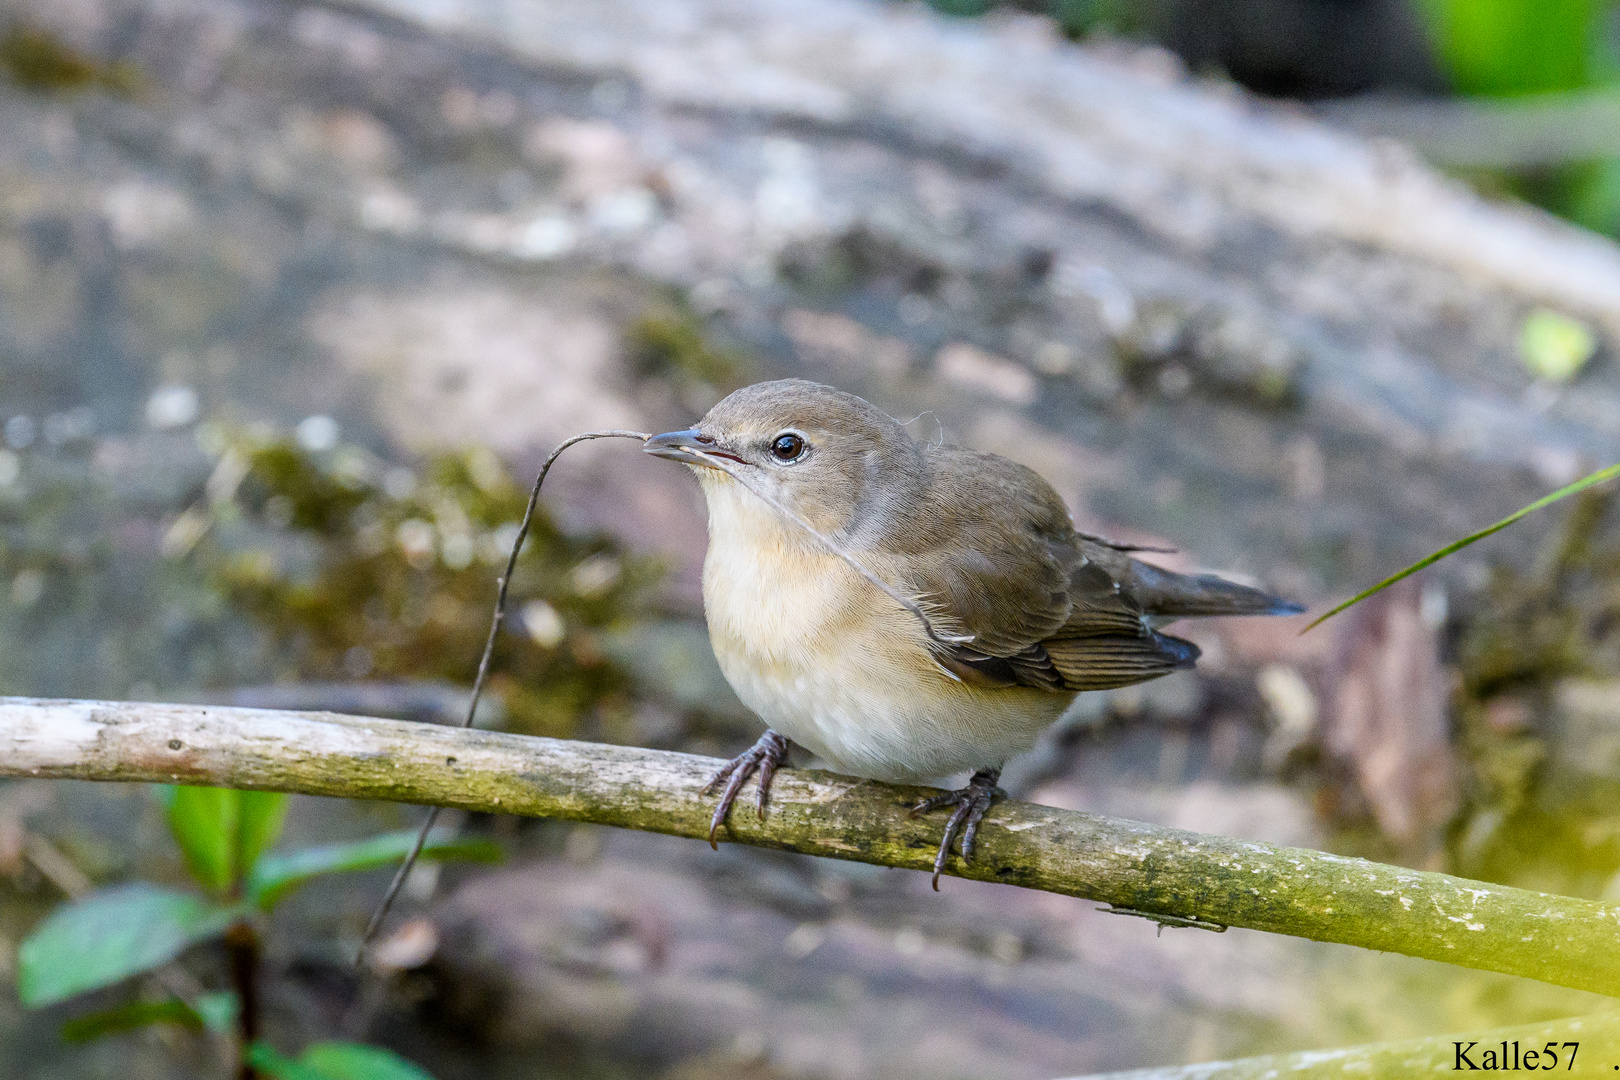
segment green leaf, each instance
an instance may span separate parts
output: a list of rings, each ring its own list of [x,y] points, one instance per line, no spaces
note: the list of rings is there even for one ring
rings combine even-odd
[[[413,1064],[382,1048],[360,1044],[337,1042],[321,1042],[308,1047],[300,1060],[331,1080],[433,1080],[430,1074]]]
[[[230,891],[279,837],[289,800],[283,793],[244,791],[220,788],[163,786],[163,799],[172,831],[194,875],[203,885],[222,894]]]
[[[237,996],[229,991],[204,994],[196,1002],[196,1008],[176,998],[159,1001],[138,1001],[71,1019],[63,1024],[60,1034],[65,1042],[80,1043],[158,1023],[170,1023],[197,1031],[225,1031],[233,1027],[238,1007]]]
[[[1604,0],[1425,0],[1417,6],[1427,15],[1436,49],[1454,88],[1462,93],[1495,96],[1580,89],[1592,83],[1591,49],[1603,24]]]
[[[425,1070],[382,1048],[346,1042],[321,1042],[308,1047],[296,1061],[279,1054],[260,1041],[252,1045],[248,1052],[249,1064],[276,1080],[435,1080]]]
[[[263,1042],[255,1042],[248,1049],[245,1055],[248,1063],[261,1074],[276,1080],[331,1080],[326,1075],[309,1066],[280,1054]]]
[[[1592,474],[1552,493],[1482,530],[1446,546],[1336,606],[1307,625],[1301,633],[1307,632],[1333,616],[1403,579],[1480,540],[1508,527],[1527,515],[1558,501],[1609,480],[1620,476],[1620,462]]]
[[[267,856],[255,867],[248,880],[246,893],[261,909],[268,910],[295,889],[322,874],[370,869],[391,864],[405,857],[414,845],[417,833],[413,830],[386,834],[356,842],[323,846],[282,855]],[[498,862],[502,856],[499,846],[485,839],[430,839],[421,852],[423,858],[485,862]]]
[[[193,874],[204,886],[222,894],[229,890],[235,878],[241,803],[238,792],[229,789],[183,786],[165,786],[162,791],[170,827]]]
[[[242,914],[238,909],[218,906],[198,897],[138,882],[99,891],[59,907],[21,943],[18,952],[18,993],[25,1007],[48,1005],[84,992],[106,986],[167,962],[195,943],[218,934]]]
[[[289,801],[288,796],[284,793],[256,791],[240,791],[239,795],[240,807],[236,866],[237,872],[245,876],[251,873],[261,857],[275,842],[281,832]]]

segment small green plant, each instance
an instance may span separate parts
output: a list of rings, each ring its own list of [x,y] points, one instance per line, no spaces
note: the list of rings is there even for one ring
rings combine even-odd
[[[295,1059],[281,1056],[259,1040],[258,960],[266,916],[282,899],[317,876],[389,865],[401,859],[416,839],[413,831],[283,853],[272,853],[289,803],[284,794],[195,787],[159,788],[170,830],[200,891],[182,891],[139,880],[99,889],[60,905],[19,946],[18,993],[25,1007],[42,1007],[146,975],[154,975],[164,994],[156,1000],[141,998],[72,1019],[63,1028],[64,1039],[83,1041],[154,1024],[169,1024],[236,1040],[232,1053],[241,1077],[267,1076],[288,1080],[422,1080],[427,1073],[379,1048],[345,1043],[318,1043]],[[206,989],[169,965],[186,951],[205,942],[220,945],[229,988]],[[422,852],[425,858],[496,861],[501,853],[493,843],[479,839],[431,840]]]

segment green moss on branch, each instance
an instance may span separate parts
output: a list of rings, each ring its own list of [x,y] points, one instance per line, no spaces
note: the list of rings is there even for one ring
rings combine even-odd
[[[718,762],[691,755],[320,713],[0,698],[0,775],[185,783],[388,800],[583,821],[690,837],[704,837],[713,800],[699,793]],[[1092,899],[1150,915],[1160,914],[1411,955],[1620,996],[1620,912],[1615,907],[1299,849],[1228,839],[1020,802],[999,804],[982,827],[975,864],[951,863],[952,874]],[[735,812],[724,837],[740,843],[919,870],[930,867],[943,822],[905,814],[922,791],[813,771],[787,770],[779,774],[766,819]]]

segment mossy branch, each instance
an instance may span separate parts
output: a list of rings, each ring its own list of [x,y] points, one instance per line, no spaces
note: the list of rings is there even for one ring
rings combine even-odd
[[[706,836],[713,799],[699,792],[719,762],[692,755],[329,714],[201,706],[0,698],[0,775],[108,781],[156,781],[395,801],[599,823],[695,838]],[[1222,838],[1014,801],[998,804],[984,823],[972,867],[953,860],[950,873],[1096,900],[1174,925],[1236,926],[1416,956],[1620,996],[1620,909],[1589,901],[1525,891],[1306,850]],[[916,870],[929,869],[943,823],[938,817],[913,820],[905,812],[922,791],[813,771],[786,770],[778,775],[765,820],[740,805],[723,836],[736,842]]]

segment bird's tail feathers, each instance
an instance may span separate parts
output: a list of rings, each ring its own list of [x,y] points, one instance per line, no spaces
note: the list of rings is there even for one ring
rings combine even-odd
[[[1179,574],[1132,560],[1129,593],[1147,615],[1174,618],[1210,616],[1261,615],[1294,615],[1306,610],[1302,605],[1272,595],[1261,590],[1210,574]]]

